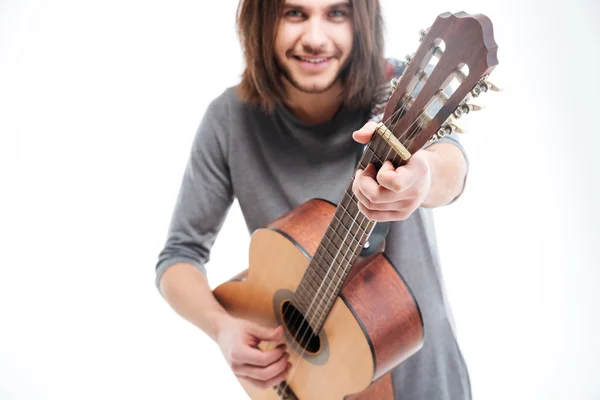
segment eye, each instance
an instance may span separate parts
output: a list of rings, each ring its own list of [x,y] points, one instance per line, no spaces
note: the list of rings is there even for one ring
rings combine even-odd
[[[334,9],[329,12],[330,19],[331,18],[338,20],[344,19],[348,17],[348,13],[346,10],[338,9]]]
[[[290,9],[285,12],[284,15],[286,18],[294,20],[298,20],[304,18],[304,14],[300,10],[296,9]]]

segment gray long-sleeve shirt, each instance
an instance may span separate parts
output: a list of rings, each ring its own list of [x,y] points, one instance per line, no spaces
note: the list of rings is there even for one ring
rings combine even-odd
[[[241,101],[233,88],[229,88],[210,104],[195,136],[173,215],[165,247],[160,253],[156,269],[156,283],[168,267],[178,262],[189,262],[204,272],[211,248],[234,198],[238,200],[249,231],[254,231],[312,198],[322,198],[337,204],[355,169],[357,153],[361,145],[353,140],[351,134],[366,123],[370,116],[369,111],[341,109],[332,121],[318,125],[308,125],[299,121],[284,106],[278,106],[271,115]],[[471,399],[468,372],[452,330],[452,319],[445,296],[431,211],[420,207],[407,220],[391,223],[386,241],[386,254],[404,278],[413,292],[422,312],[425,336],[423,348],[393,371],[393,382],[397,399],[407,400],[420,399],[443,400]],[[443,139],[462,148],[453,135]]]

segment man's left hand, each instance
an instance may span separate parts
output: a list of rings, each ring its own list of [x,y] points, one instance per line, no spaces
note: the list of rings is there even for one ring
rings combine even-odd
[[[429,164],[425,150],[421,150],[413,154],[407,163],[401,167],[395,168],[390,161],[386,161],[378,172],[372,163],[364,170],[358,169],[356,173],[352,188],[355,195],[359,201],[358,206],[361,212],[372,221],[395,221],[407,219],[426,199],[431,185],[431,174]],[[353,133],[353,138],[358,142],[365,144],[369,142],[377,126],[374,122],[368,122],[359,130]]]

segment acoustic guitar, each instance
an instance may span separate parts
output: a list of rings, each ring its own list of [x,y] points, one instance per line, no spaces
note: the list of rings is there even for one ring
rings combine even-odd
[[[375,224],[359,211],[351,180],[338,205],[316,198],[307,202],[253,233],[250,244],[248,269],[214,289],[215,298],[233,315],[268,327],[285,326],[285,337],[292,366],[284,382],[267,389],[259,389],[241,383],[252,400],[298,399],[303,400],[393,399],[390,374],[392,369],[419,351],[423,344],[423,320],[416,300],[404,279],[381,250],[365,258],[358,258]],[[421,31],[421,43],[415,53],[407,58],[408,65],[399,79],[391,82],[389,99],[385,105],[382,118],[357,167],[363,169],[373,163],[377,169],[388,159],[397,167],[406,163],[410,156],[428,143],[460,129],[456,123],[457,119],[479,108],[468,102],[481,94],[498,88],[487,80],[498,61],[491,20],[483,15],[460,12],[440,14],[430,28]],[[280,344],[262,342],[258,347],[265,350]],[[431,74],[424,71],[432,65]]]

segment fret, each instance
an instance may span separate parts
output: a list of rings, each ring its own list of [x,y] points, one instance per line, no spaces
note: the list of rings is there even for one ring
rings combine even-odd
[[[356,238],[358,233],[364,234],[365,232],[359,222],[347,213],[343,213],[340,219],[339,215],[334,215],[335,220],[336,220],[345,228],[345,232],[341,232],[344,234],[344,238],[342,240],[346,241],[350,238]],[[340,237],[340,233],[336,232],[338,237]],[[350,234],[350,236],[347,235]]]
[[[342,238],[338,233],[335,233],[335,237],[325,236],[324,239],[327,239],[328,244],[324,242],[323,245],[324,250],[327,251],[332,258],[336,258],[336,255],[342,254],[347,262],[351,262],[351,257],[349,258],[345,257],[349,250],[351,250],[356,243],[350,243]],[[329,248],[331,247],[335,248],[332,250]]]
[[[297,289],[292,298],[292,302],[301,312],[305,312],[308,308],[309,303],[310,305],[310,301],[311,295],[307,294],[305,289],[304,288],[303,284],[301,284]]]
[[[314,268],[309,268],[307,271],[307,278],[309,278],[307,282],[309,282],[309,287],[312,293],[317,293],[321,288],[321,290],[329,285],[329,282],[322,277],[318,275]],[[335,279],[335,277],[330,275],[327,280]]]
[[[343,264],[339,260],[335,261],[331,260],[330,267],[325,267],[320,265],[320,263],[318,267],[314,266],[312,269],[315,275],[315,279],[322,280],[338,280],[342,275],[345,268],[345,264],[349,264],[347,262]]]
[[[336,285],[343,277],[343,273],[340,273],[340,268],[332,267],[330,271],[324,271],[321,265],[314,263],[315,259],[313,259],[306,272],[298,288],[297,293],[301,290],[301,294],[298,297],[298,301],[312,301],[313,298],[316,297],[318,292],[321,292],[332,286],[332,282]],[[317,271],[321,268],[321,274]]]
[[[309,317],[313,318],[314,322],[318,321],[321,315],[324,315],[324,312],[328,310],[329,304],[331,297],[335,297],[333,292],[329,292],[324,296],[319,297],[321,298],[311,298],[301,311],[309,322],[311,322]]]
[[[327,307],[322,310],[326,312],[311,312],[311,314],[315,315],[316,319],[314,322],[315,324],[314,326],[320,329],[323,323],[327,316],[328,312],[337,298],[338,294],[341,289],[342,285],[341,284],[336,286],[335,290],[328,295],[328,299],[327,303],[329,303]]]
[[[332,224],[337,221],[337,229],[331,229],[327,231],[323,239],[327,239],[328,241],[336,246],[341,246],[345,243],[348,248],[350,246],[346,242],[347,237],[347,229],[344,229],[346,233],[341,233],[337,231],[342,229],[340,227],[345,227],[339,220],[335,215],[332,220]]]
[[[306,284],[305,287],[308,291],[309,294],[316,293],[320,285],[321,280],[313,268],[308,268],[305,274],[305,280]]]
[[[322,280],[311,277],[308,269],[304,277],[302,285],[304,290],[305,300],[311,300],[317,295],[319,291],[323,289],[323,287],[321,284]]]
[[[352,260],[353,253],[359,243],[358,241],[349,242],[348,240],[344,241],[336,235],[332,238],[328,238],[327,243],[324,243],[324,247],[326,247],[327,252],[334,258],[340,260],[340,256],[345,259],[345,263],[340,263],[340,265],[353,261]]]
[[[345,190],[331,221],[314,255],[294,296],[294,302],[301,311],[315,332],[319,332],[352,266],[358,257],[374,223],[361,213],[358,207],[358,201],[353,192],[351,183]],[[374,137],[366,148],[359,163],[359,167],[363,169],[370,164],[374,164],[378,169],[385,161],[390,160],[395,165],[399,165],[402,161],[397,154],[386,141],[378,135]]]
[[[340,203],[339,207],[345,211],[345,216],[347,216],[352,219],[352,225],[356,224],[358,228],[362,231],[363,235],[369,233],[367,232],[363,229],[362,224],[366,221],[370,221],[362,214],[360,214],[355,217],[351,216],[354,215]],[[358,212],[358,208],[357,206],[357,210]]]
[[[307,270],[306,275],[308,280],[310,279],[308,288],[312,289],[315,293],[323,281],[325,281],[324,285],[328,285],[332,281],[336,282],[343,277],[344,265],[338,262],[336,267],[335,265],[325,269],[320,264],[312,263]],[[316,284],[316,286],[311,284]],[[349,263],[345,263],[346,265]]]
[[[351,196],[352,192],[352,188],[350,187],[345,190],[343,199],[340,201],[339,206],[342,209],[347,213],[352,215],[356,215],[356,219],[363,223],[366,217],[360,211],[358,207],[358,201],[355,197]]]
[[[377,153],[370,147],[368,145],[365,151],[366,152],[371,156],[371,160],[368,162],[375,164],[372,160],[372,157],[375,157],[379,165],[377,165],[375,166],[380,167],[386,160],[383,159],[378,156]]]
[[[328,248],[324,246],[325,247],[319,247],[316,254],[324,261],[326,265],[332,266],[332,264],[337,263],[337,267],[343,267],[343,265],[351,262],[352,260],[346,257],[347,252],[341,251],[336,258],[336,255],[331,253]],[[340,258],[340,254],[343,259],[343,264]],[[324,267],[320,265],[321,268]]]
[[[311,292],[307,293],[304,289],[300,295],[298,291],[293,296],[292,300],[295,306],[304,314],[305,314],[309,311],[309,307],[313,302],[315,295],[310,293]]]
[[[328,302],[322,296],[316,299],[313,295],[312,297],[298,301],[297,299],[293,299],[294,304],[299,311],[305,316],[312,316],[313,320],[312,321],[308,318],[306,318],[311,324],[317,320],[314,316],[321,315],[328,310]],[[328,293],[327,300],[330,296]]]
[[[299,310],[306,316],[312,316],[313,318],[317,315],[321,314],[329,309],[331,298],[335,299],[336,295],[335,291],[331,290],[325,290],[318,296],[312,296],[308,298],[304,298],[299,302],[294,299],[294,303]]]
[[[344,238],[344,239],[348,237],[348,233],[354,233],[351,229],[356,229],[357,225],[355,219],[349,214],[340,206],[338,206],[338,210],[342,210],[345,212],[336,212],[333,217],[338,223],[338,225],[336,228],[336,233]],[[343,227],[342,231],[339,230]]]
[[[343,208],[344,207],[348,210],[355,210],[352,212],[357,213],[361,212],[360,211],[358,207],[358,199],[355,198],[351,187],[347,187],[344,198],[341,203],[347,202],[347,204],[343,204]],[[363,214],[363,218],[367,218],[364,216]]]
[[[352,254],[353,250],[358,242],[350,242],[347,240],[345,241],[337,235],[332,236],[334,237],[327,237],[327,241],[323,243],[324,250],[326,250],[332,258],[339,260],[344,260],[344,263],[351,262],[352,260]],[[340,265],[344,264],[340,261],[338,261]]]

